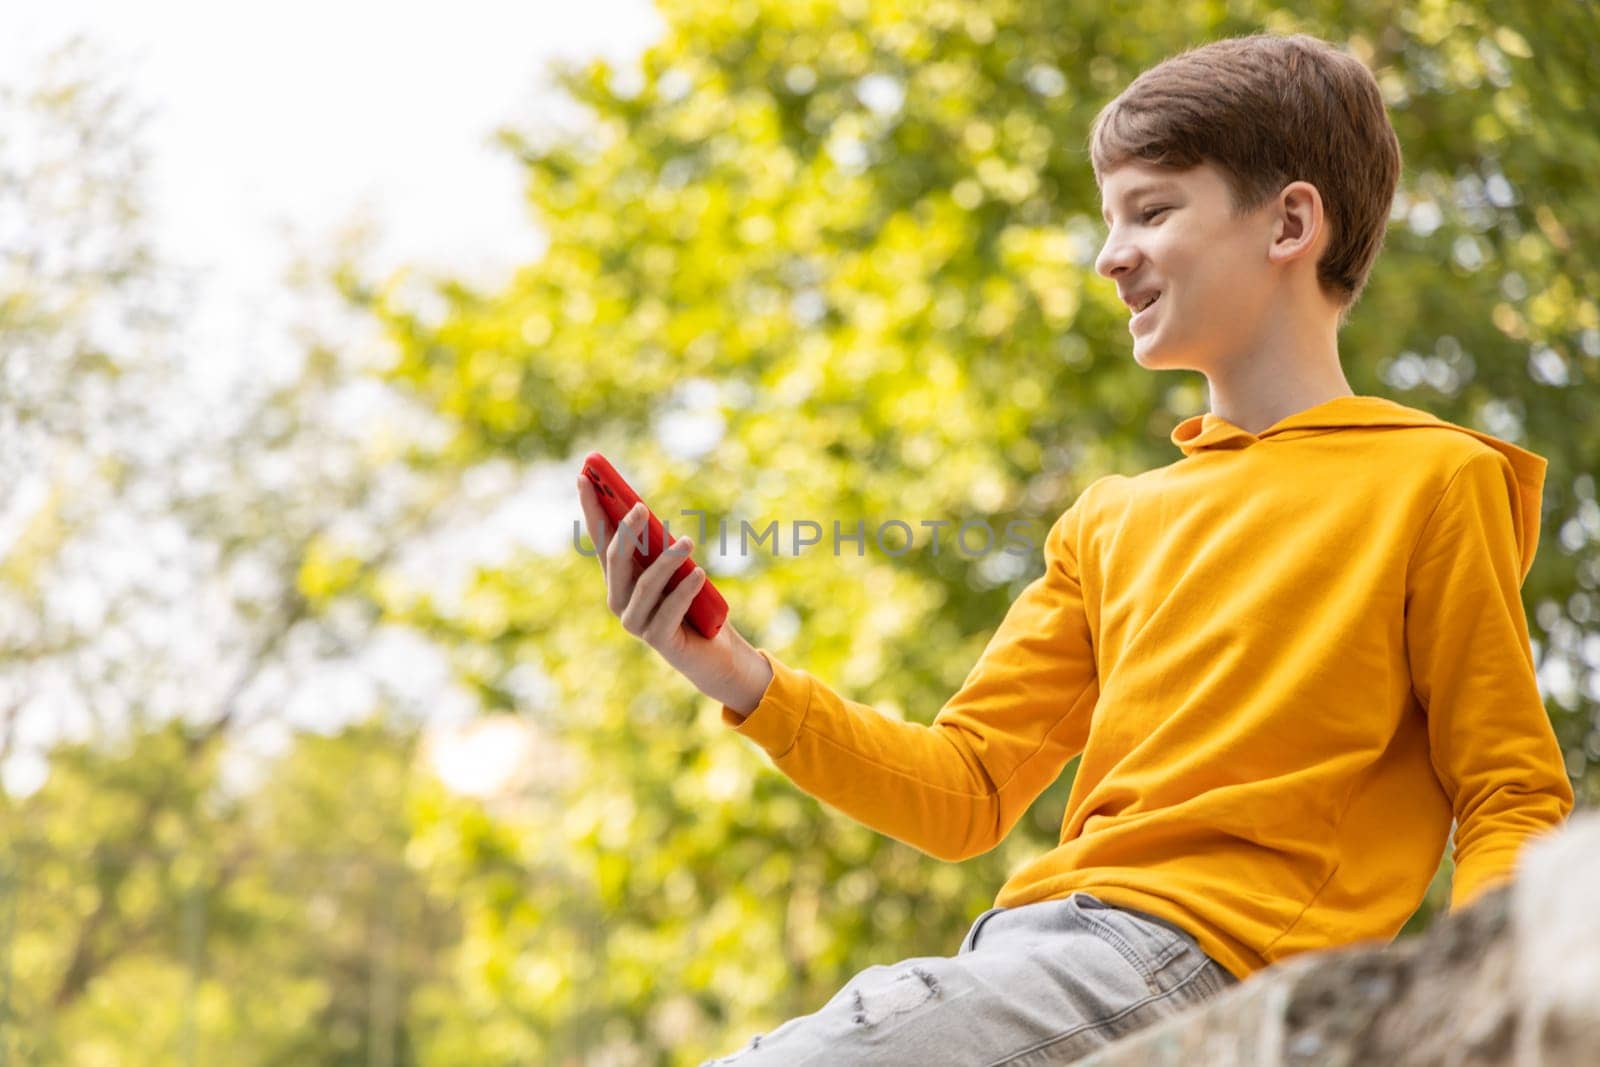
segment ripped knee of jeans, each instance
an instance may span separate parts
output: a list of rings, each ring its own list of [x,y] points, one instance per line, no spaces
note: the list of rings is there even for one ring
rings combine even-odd
[[[857,988],[854,994],[855,1011],[853,1019],[856,1024],[867,1027],[875,1026],[888,1017],[914,1009],[940,993],[940,986],[937,978],[923,967],[913,966],[882,985],[867,989]]]

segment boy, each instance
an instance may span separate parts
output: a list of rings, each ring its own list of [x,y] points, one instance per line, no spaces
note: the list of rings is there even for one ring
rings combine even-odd
[[[1208,379],[1211,411],[1182,421],[1170,437],[1183,456],[1162,469],[1095,479],[1054,523],[1044,545],[1045,571],[1015,601],[967,679],[930,725],[887,718],[748,644],[729,627],[710,642],[680,624],[694,581],[663,599],[659,589],[682,556],[671,555],[637,576],[615,542],[603,553],[612,611],[703,691],[805,791],[884,833],[953,862],[993,849],[1072,757],[1082,754],[1056,848],[1014,872],[955,954],[865,969],[816,1013],[792,1020],[720,1062],[747,1064],[996,1064],[1064,1062],[1194,1004],[1293,954],[1396,934],[1422,900],[1455,819],[1454,908],[1510,876],[1524,842],[1561,824],[1575,800],[1538,690],[1519,590],[1536,550],[1545,460],[1521,448],[1379,397],[1354,395],[1341,372],[1336,337],[1379,252],[1400,169],[1399,147],[1371,72],[1317,38],[1260,34],[1194,48],[1147,71],[1096,118],[1090,143],[1109,233],[1095,265],[1130,307],[1134,359],[1150,370],[1196,369]],[[583,496],[592,537],[602,526],[592,497]]]

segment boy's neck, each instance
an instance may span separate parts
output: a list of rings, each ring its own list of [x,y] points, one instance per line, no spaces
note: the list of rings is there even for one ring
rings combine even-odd
[[[1335,379],[1312,381],[1308,379],[1273,382],[1273,388],[1256,394],[1221,391],[1212,383],[1210,411],[1231,424],[1255,435],[1292,415],[1336,398],[1356,395],[1340,373]]]
[[[1337,311],[1307,298],[1287,303],[1292,310],[1264,321],[1260,335],[1225,365],[1206,371],[1211,412],[1233,425],[1255,435],[1291,415],[1339,397],[1356,395],[1344,376],[1337,346]]]

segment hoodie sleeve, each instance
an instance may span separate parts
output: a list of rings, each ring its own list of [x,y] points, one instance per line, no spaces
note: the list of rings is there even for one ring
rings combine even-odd
[[[1098,690],[1095,660],[1079,577],[1077,543],[1080,499],[1054,522],[1044,544],[1045,571],[1018,595],[959,691],[940,709],[931,725],[896,719],[841,696],[802,670],[791,668],[763,649],[758,650],[774,671],[761,702],[745,718],[724,704],[721,718],[735,731],[755,741],[800,789],[868,826],[935,857],[955,861],[982,854],[1003,840],[1027,808],[1084,746]]]
[[[1537,687],[1528,628],[1519,591],[1523,575],[1518,530],[1523,528],[1522,502],[1510,462],[1496,451],[1478,452],[1456,471],[1423,529],[1406,571],[1405,638],[1413,689],[1427,717],[1432,765],[1451,802],[1456,822],[1451,911],[1470,903],[1484,891],[1512,877],[1519,851],[1528,839],[1558,828],[1574,806],[1574,794],[1566,774],[1563,755]]]

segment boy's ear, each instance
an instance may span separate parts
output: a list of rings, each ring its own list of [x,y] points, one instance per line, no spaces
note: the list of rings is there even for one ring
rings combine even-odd
[[[1311,182],[1297,180],[1284,187],[1274,204],[1268,259],[1274,263],[1286,263],[1301,256],[1320,252],[1320,247],[1326,244],[1327,221],[1320,192]]]

